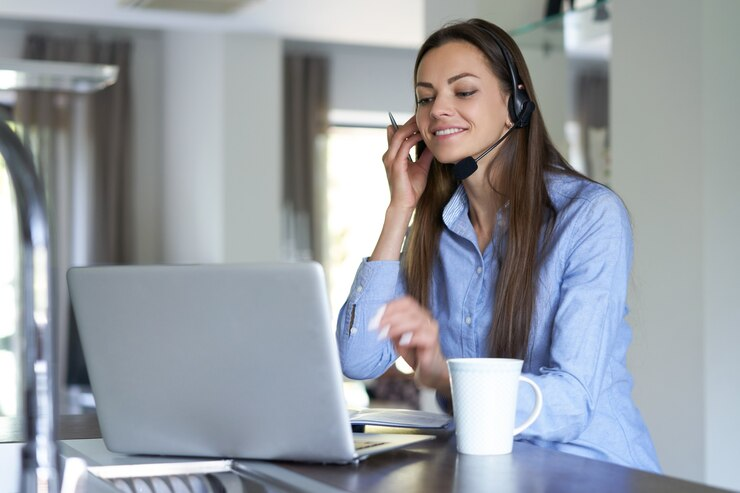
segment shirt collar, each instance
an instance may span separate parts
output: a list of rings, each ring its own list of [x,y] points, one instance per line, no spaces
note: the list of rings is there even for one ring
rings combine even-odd
[[[455,222],[459,219],[462,214],[467,215],[469,207],[468,199],[462,184],[460,184],[446,205],[443,210],[442,217],[443,221],[448,228],[452,229]]]
[[[461,183],[453,194],[444,208],[442,214],[442,218],[445,225],[453,232],[464,237],[471,236],[473,239],[475,234],[472,228],[468,214],[469,208],[469,201],[463,185]],[[498,210],[496,220],[496,226],[494,232],[494,236],[499,238],[508,231],[510,205],[508,201]]]

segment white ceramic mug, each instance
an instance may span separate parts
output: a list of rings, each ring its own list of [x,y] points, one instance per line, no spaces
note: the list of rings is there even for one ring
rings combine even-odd
[[[539,416],[542,406],[542,393],[536,383],[521,374],[523,360],[500,358],[456,358],[447,360],[450,377],[458,451],[463,454],[486,455],[509,454],[513,445],[513,437],[528,428]],[[529,417],[520,426],[515,427],[518,388],[520,380],[529,384],[535,392],[535,406]]]

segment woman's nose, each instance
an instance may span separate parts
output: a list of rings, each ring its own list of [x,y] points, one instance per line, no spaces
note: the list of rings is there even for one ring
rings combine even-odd
[[[449,116],[453,114],[454,110],[453,106],[448,98],[444,97],[436,96],[432,103],[432,107],[430,113],[433,118],[437,119],[445,116]]]

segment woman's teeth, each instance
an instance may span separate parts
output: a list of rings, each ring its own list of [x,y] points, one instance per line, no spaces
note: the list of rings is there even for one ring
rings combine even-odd
[[[438,136],[450,135],[456,133],[462,132],[464,130],[460,128],[450,128],[448,129],[440,130],[435,132],[435,135]]]

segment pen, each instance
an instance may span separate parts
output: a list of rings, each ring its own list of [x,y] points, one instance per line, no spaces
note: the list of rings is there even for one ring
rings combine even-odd
[[[388,113],[390,120],[392,126],[394,130],[398,130],[398,125],[394,117],[390,111]],[[410,154],[409,153],[408,158],[409,162],[413,163],[414,162]]]
[[[396,122],[394,117],[391,112],[388,112],[389,117],[391,122],[392,127],[396,130],[398,129],[398,126]]]

